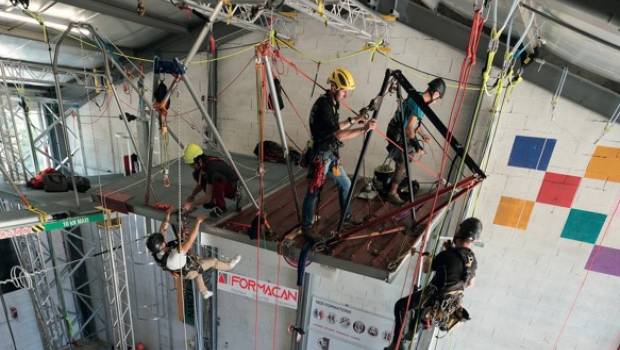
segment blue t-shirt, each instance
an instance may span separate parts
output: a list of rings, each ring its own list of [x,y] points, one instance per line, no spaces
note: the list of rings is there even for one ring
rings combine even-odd
[[[414,115],[417,116],[419,122],[421,122],[425,114],[411,96],[408,96],[403,103],[404,115],[406,119],[403,126],[406,126],[410,116]],[[397,110],[395,117],[395,119],[397,116],[400,120],[400,115]],[[422,96],[420,93],[420,97]]]
[[[397,110],[395,114],[389,123],[388,128],[388,137],[399,144],[402,144],[400,129],[407,126],[410,117],[414,115],[418,118],[418,122],[421,122],[425,115],[414,99],[409,96],[403,101],[403,107],[405,120],[403,121],[399,110]]]

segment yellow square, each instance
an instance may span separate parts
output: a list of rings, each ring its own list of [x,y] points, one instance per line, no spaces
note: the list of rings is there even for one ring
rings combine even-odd
[[[597,146],[597,147],[587,167],[584,177],[603,180],[607,181],[620,182],[620,148]]]
[[[499,203],[494,220],[494,224],[511,227],[523,230],[526,230],[528,225],[531,213],[534,205],[533,201],[524,200],[516,198],[502,196]]]

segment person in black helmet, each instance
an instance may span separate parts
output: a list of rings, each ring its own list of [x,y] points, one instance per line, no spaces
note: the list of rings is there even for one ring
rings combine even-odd
[[[473,286],[478,263],[471,248],[472,243],[479,238],[482,231],[482,223],[477,218],[471,217],[461,222],[454,236],[452,241],[448,240],[444,244],[444,250],[438,254],[430,262],[430,256],[426,253],[422,268],[425,273],[435,273],[428,287],[417,291],[412,294],[408,310],[407,303],[409,296],[399,299],[396,303],[394,308],[395,324],[392,343],[386,350],[394,350],[407,311],[416,309],[416,313],[421,309],[420,300],[423,295],[425,305],[449,293],[457,291],[463,291],[467,288]],[[418,315],[414,315],[413,319],[418,321]]]
[[[200,231],[200,224],[205,220],[206,216],[198,216],[194,225],[189,235],[181,238],[184,240],[173,240],[166,242],[165,237],[168,230],[172,209],[169,209],[164,220],[161,224],[159,232],[149,235],[146,244],[154,259],[164,270],[173,274],[175,278],[181,276],[186,279],[195,281],[198,289],[205,300],[214,294],[207,289],[201,274],[211,268],[224,271],[232,270],[241,260],[241,256],[237,255],[231,260],[227,262],[214,258],[202,259],[190,251],[193,244]],[[184,232],[183,227],[180,232]]]
[[[421,137],[423,142],[430,142],[430,137],[420,129],[424,113],[410,95],[402,103],[405,120],[403,122],[399,108],[388,124],[387,134],[388,138],[398,144],[398,147],[388,141],[387,149],[390,157],[395,163],[395,171],[391,181],[389,190],[387,194],[387,200],[393,204],[401,206],[404,202],[399,196],[397,191],[400,184],[404,179],[406,172],[403,154],[404,146],[404,142],[401,131],[404,127],[406,132],[410,160],[413,160],[414,155],[423,150],[423,146],[417,136]],[[446,86],[442,78],[437,78],[429,82],[428,87],[425,92],[420,95],[428,106],[443,97],[445,92]]]

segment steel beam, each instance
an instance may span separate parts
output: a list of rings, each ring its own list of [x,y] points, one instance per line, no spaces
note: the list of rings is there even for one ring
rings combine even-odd
[[[270,56],[261,54],[257,51],[260,59],[264,62],[266,70],[266,76],[270,93],[272,106],[282,145],[284,152],[284,157],[286,161],[288,174],[295,206],[299,223],[301,224],[302,220],[302,213],[298,195],[296,189],[294,172],[293,171],[293,166],[289,154],[289,149],[286,137],[286,131],[283,122],[276,88],[270,60]]]
[[[134,8],[130,9],[118,6],[117,4],[113,4],[105,0],[58,0],[59,3],[62,3],[86,10],[100,13],[114,18],[123,20],[162,30],[175,33],[185,34],[189,32],[188,28],[180,24],[171,22],[169,20],[146,15],[144,16],[139,16],[136,12]]]

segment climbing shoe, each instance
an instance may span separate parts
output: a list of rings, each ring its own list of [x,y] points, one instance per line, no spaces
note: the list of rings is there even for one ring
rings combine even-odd
[[[309,226],[307,227],[302,227],[302,235],[303,235],[307,238],[315,240],[320,239],[320,235],[318,234],[316,229],[315,226]]]
[[[201,292],[202,297],[206,300],[210,298],[213,294],[214,293],[208,290],[205,290]]]
[[[404,204],[405,203],[400,197],[397,193],[389,192],[386,197],[387,201],[391,203],[392,204],[397,205],[399,206]]]
[[[230,268],[234,268],[241,260],[241,255],[237,255],[232,259],[230,260],[229,265],[230,263]]]
[[[357,219],[353,218],[353,216],[351,215],[347,215],[349,216],[345,217],[343,224],[348,227],[354,226],[358,226],[364,223],[362,222],[364,221]]]

